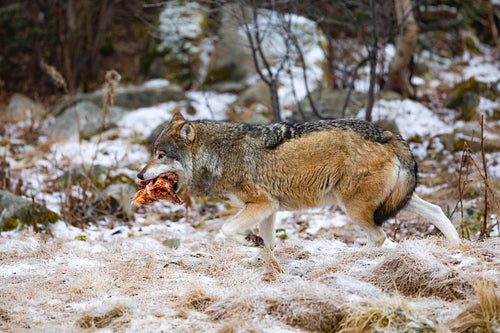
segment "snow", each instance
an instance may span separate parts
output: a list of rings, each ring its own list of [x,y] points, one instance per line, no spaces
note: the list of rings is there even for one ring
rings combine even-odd
[[[172,111],[178,107],[180,103],[174,102],[168,102],[166,103],[162,103],[154,106],[141,108],[128,113],[118,122],[118,126],[128,129],[140,138],[145,139],[152,133],[155,128],[164,122],[171,119],[172,115]]]
[[[371,113],[374,121],[386,119],[393,119],[396,123],[401,134],[406,139],[410,139],[416,137],[432,137],[440,134],[451,133],[454,127],[448,125],[440,120],[438,116],[425,106],[415,101],[408,99],[403,100],[380,100],[375,103]],[[357,116],[361,118],[364,117],[365,110],[362,110]]]
[[[189,91],[186,95],[191,99],[193,107],[197,110],[196,115],[184,115],[186,119],[194,120],[198,119],[219,120],[223,120],[227,119],[227,113],[226,113],[228,106],[237,99],[237,95],[226,93],[221,94],[209,91]]]

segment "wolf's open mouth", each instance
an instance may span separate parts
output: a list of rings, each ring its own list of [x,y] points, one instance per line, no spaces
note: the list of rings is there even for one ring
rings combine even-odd
[[[147,180],[139,180],[138,183],[139,190],[132,199],[135,205],[146,205],[159,200],[165,199],[173,203],[182,204],[183,202],[177,195],[176,191],[178,187],[178,176],[172,172],[166,172],[153,179]]]

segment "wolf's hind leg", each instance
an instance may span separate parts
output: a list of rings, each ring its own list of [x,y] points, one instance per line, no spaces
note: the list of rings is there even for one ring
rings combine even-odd
[[[222,233],[227,237],[241,244],[249,246],[259,246],[258,242],[251,240],[253,239],[249,235],[257,224],[261,222],[266,221],[272,216],[274,219],[274,214],[277,209],[277,204],[272,201],[265,201],[263,202],[249,203],[232,219],[222,226]],[[264,239],[264,246],[266,239],[271,242],[266,229]],[[262,223],[267,226],[269,223]]]
[[[362,226],[365,230],[367,234],[367,244],[365,244],[369,247],[379,247],[383,245],[386,239],[386,235],[382,228],[383,227],[378,226],[373,223],[372,225],[366,224],[361,224]]]
[[[373,210],[368,207],[363,203],[354,203],[352,202],[348,204],[345,204],[346,208],[346,212],[353,221],[359,223],[363,228],[367,234],[367,247],[379,247],[383,244],[386,239],[386,235],[381,226],[376,225],[373,218]]]

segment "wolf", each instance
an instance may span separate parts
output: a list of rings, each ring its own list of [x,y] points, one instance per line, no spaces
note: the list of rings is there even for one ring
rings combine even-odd
[[[243,245],[264,247],[267,251],[275,247],[275,215],[278,210],[292,210],[338,204],[351,220],[360,224],[367,233],[367,246],[381,246],[387,238],[381,224],[404,208],[423,216],[442,232],[452,246],[460,245],[460,239],[456,230],[440,208],[420,198],[414,193],[417,182],[417,163],[408,145],[400,135],[360,119],[321,120],[316,122],[288,123],[284,122],[264,125],[208,120],[188,121],[180,113],[176,113],[154,142],[152,158],[136,176],[141,180],[153,179],[166,172],[174,172],[178,177],[180,186],[185,185],[193,195],[216,197],[242,209],[222,226],[222,233],[227,237]],[[259,235],[253,233],[257,226]]]

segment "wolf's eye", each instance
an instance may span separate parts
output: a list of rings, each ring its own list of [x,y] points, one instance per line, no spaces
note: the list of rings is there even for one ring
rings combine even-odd
[[[162,153],[158,153],[158,154],[157,158],[160,159],[162,159],[166,157],[166,154]]]

